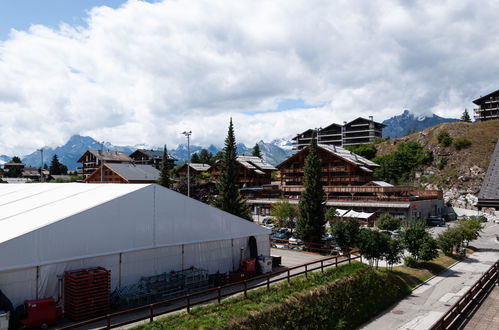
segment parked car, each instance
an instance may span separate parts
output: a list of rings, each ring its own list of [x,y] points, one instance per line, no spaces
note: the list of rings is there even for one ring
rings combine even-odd
[[[445,226],[445,222],[444,218],[440,217],[436,217],[432,216],[427,218],[427,225],[430,226]]]
[[[457,219],[458,218],[456,213],[452,212],[450,212],[448,213],[443,215],[444,220],[447,221],[453,221]]]

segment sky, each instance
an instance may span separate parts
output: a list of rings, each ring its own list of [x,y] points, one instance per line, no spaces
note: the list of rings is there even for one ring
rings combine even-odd
[[[237,142],[253,145],[256,141],[286,138],[312,127],[320,127],[371,115],[379,122],[409,109],[417,115],[435,114],[446,117],[460,117],[465,108],[473,109],[472,100],[499,88],[499,19],[499,2],[491,0],[405,1],[254,0],[222,1],[218,0],[114,1],[82,0],[17,0],[0,2],[0,154],[27,154],[40,147],[63,145],[72,134],[87,135],[119,145],[149,144],[174,146],[185,141],[182,131],[192,130],[191,143],[198,145],[223,144],[230,118],[234,121]]]

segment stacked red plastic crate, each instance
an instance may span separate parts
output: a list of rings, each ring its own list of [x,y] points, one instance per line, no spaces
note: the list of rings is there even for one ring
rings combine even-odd
[[[102,267],[92,268],[65,272],[64,281],[64,291],[65,315],[74,320],[80,320],[95,317],[109,312],[110,308],[110,280],[111,272]]]

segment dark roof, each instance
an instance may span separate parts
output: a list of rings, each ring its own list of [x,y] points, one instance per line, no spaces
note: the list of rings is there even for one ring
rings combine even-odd
[[[474,104],[479,105],[480,105],[483,100],[484,102],[486,98],[487,99],[491,97],[498,96],[499,96],[499,89],[497,90],[479,98],[473,101]]]
[[[302,137],[304,135],[308,134],[313,133],[314,130],[312,129],[307,129],[307,130],[303,132],[298,134],[294,137],[293,136],[292,140],[297,140],[297,139]]]
[[[491,157],[486,176],[482,184],[481,190],[478,195],[479,202],[480,204],[480,199],[487,199],[499,200],[499,138],[498,140],[495,149]]]
[[[106,163],[105,165],[125,179],[129,181],[156,181],[159,177],[160,171],[155,168],[151,165],[139,164],[132,164],[110,163]]]
[[[133,160],[129,156],[122,152],[114,151],[113,152],[102,150],[89,150],[83,155],[82,156],[78,161],[79,162],[83,162],[83,159],[86,153],[88,152],[92,154],[98,159],[102,159],[105,161],[113,161],[128,162],[132,162]]]
[[[150,158],[162,159],[163,155],[163,151],[157,150],[139,149],[135,150],[130,156],[133,158],[132,156],[137,153],[141,153],[149,157]],[[169,154],[168,153],[168,158],[172,160],[177,160],[172,156]]]
[[[361,117],[359,117],[351,121],[346,124],[347,125],[354,123],[356,121],[360,120],[369,122],[372,120]],[[381,125],[382,127],[386,127],[387,126],[383,124],[375,121],[374,120],[372,121],[374,124]]]

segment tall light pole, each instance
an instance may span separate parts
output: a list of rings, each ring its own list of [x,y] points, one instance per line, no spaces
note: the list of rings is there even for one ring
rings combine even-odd
[[[41,148],[36,151],[40,151],[41,155],[41,159],[40,176],[40,181],[43,182],[43,148]]]
[[[103,181],[103,157],[104,159],[103,153],[103,149],[104,141],[101,141],[97,143],[100,145],[100,158],[101,156],[100,163],[100,183],[104,182]]]
[[[190,157],[191,159],[190,152],[190,136],[192,133],[192,131],[185,131],[181,133],[187,137],[188,159],[187,166],[187,196],[190,197]]]

